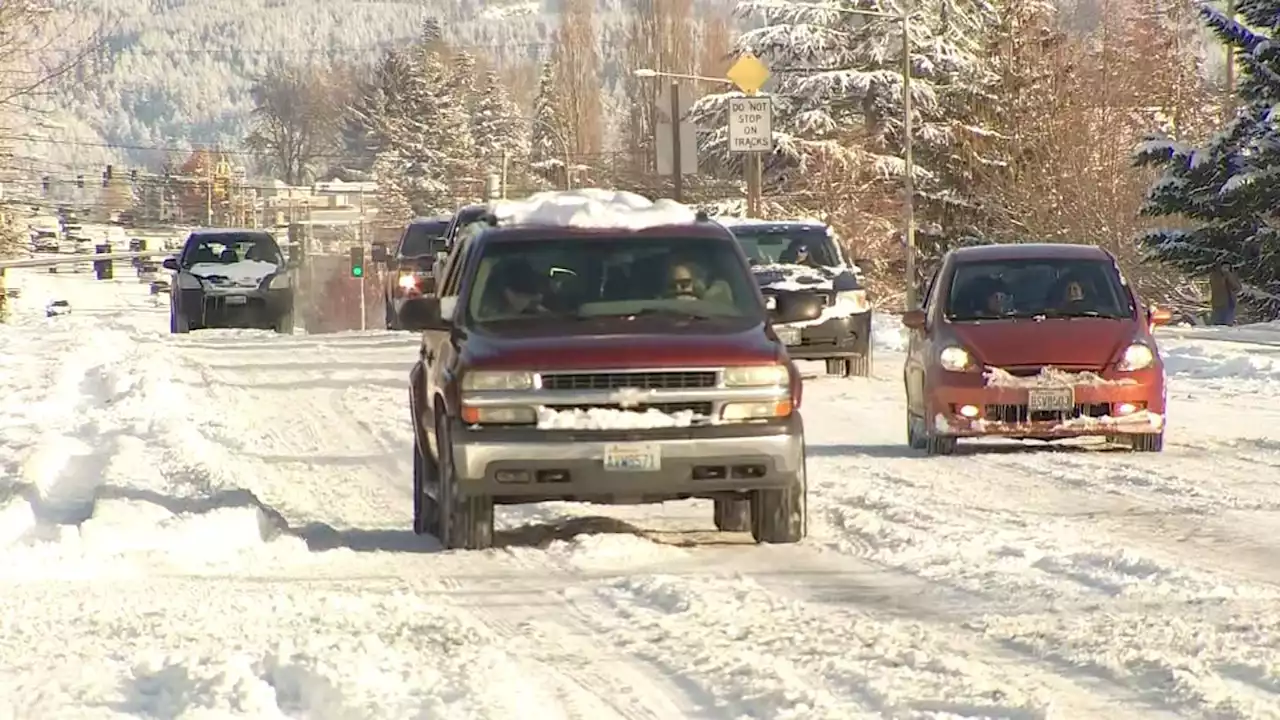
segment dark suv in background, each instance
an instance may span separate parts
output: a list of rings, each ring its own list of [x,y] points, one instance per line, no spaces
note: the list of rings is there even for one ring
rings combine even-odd
[[[738,240],[748,258],[768,305],[775,305],[784,297],[804,296],[817,301],[822,309],[819,318],[774,326],[778,336],[787,344],[791,358],[807,360],[825,360],[827,373],[842,376],[870,376],[872,363],[871,307],[860,269],[848,260],[827,225],[812,221],[770,221],[730,218],[717,218]]]
[[[424,294],[432,294],[435,290],[434,268],[437,262],[437,255],[445,250],[445,234],[451,222],[451,215],[413,219],[402,234],[393,251],[387,254],[385,246],[375,245],[373,251],[373,261],[385,264],[387,271],[384,275],[383,289],[386,329],[399,329],[398,316],[400,308],[406,299]]]

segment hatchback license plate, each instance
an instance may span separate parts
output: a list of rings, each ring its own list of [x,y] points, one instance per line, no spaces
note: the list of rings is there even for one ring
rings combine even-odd
[[[1071,387],[1061,388],[1030,390],[1028,394],[1028,408],[1030,412],[1054,412],[1071,410],[1074,406],[1074,392]]]
[[[660,470],[661,464],[661,454],[659,445],[654,443],[610,443],[605,446],[604,455],[604,469],[611,471],[638,471],[643,472]]]
[[[802,332],[800,328],[774,327],[775,331],[780,340],[788,346],[792,346],[801,344],[802,338]]]
[[[232,295],[230,296],[226,296],[225,301],[226,305],[243,305],[247,304],[247,296],[240,296]]]

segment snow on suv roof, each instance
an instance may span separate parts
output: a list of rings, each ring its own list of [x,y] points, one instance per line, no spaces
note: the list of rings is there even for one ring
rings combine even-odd
[[[783,227],[828,228],[827,224],[819,220],[810,218],[777,220],[739,217],[715,217],[714,220],[727,228],[740,227],[757,227],[768,228],[775,227],[779,228]]]
[[[542,192],[521,200],[496,202],[492,210],[500,226],[556,226],[565,227],[638,230],[661,226],[691,224],[697,221],[699,215],[694,208],[668,199],[653,201],[634,193],[593,188],[575,190]]]

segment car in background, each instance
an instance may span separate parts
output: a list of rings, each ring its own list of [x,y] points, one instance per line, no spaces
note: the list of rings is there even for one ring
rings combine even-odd
[[[68,301],[64,300],[53,300],[46,305],[46,317],[52,317],[71,314],[71,307]]]
[[[373,260],[384,264],[389,272],[384,273],[383,294],[386,328],[390,330],[400,329],[398,322],[399,309],[406,299],[420,295],[434,293],[435,281],[433,270],[438,261],[438,255],[445,250],[445,234],[451,222],[452,216],[413,219],[405,229],[392,252],[384,255],[381,249],[375,246]]]
[[[870,376],[872,367],[871,306],[859,268],[846,260],[842,249],[827,225],[816,221],[773,221],[733,218],[717,218],[737,238],[748,258],[767,303],[776,304],[779,296],[805,295],[814,298],[821,304],[822,312],[818,318],[789,324],[775,324],[775,330],[788,346],[791,358],[826,361],[826,373],[843,376]]]
[[[1144,306],[1122,274],[1113,255],[1095,246],[1045,243],[978,246],[949,251],[924,294],[924,308],[904,313],[903,322],[910,330],[904,377],[907,400],[907,435],[910,446],[935,455],[953,454],[960,438],[996,437],[1047,440],[1092,436],[1109,437],[1138,451],[1157,452],[1163,448],[1166,399],[1164,367],[1151,329],[1170,320],[1169,312]]]
[[[190,234],[179,255],[164,259],[162,266],[173,274],[170,286],[170,331],[177,334],[208,328],[247,328],[272,329],[280,333],[292,333],[294,294],[287,267],[279,246],[271,234],[262,230],[217,228],[196,230]]]
[[[479,203],[460,207],[453,216],[445,233],[445,253],[452,250],[460,233],[463,229],[484,219],[490,211],[490,205]]]
[[[401,310],[405,326],[424,328],[420,356],[410,376],[413,427],[413,530],[436,536],[446,548],[484,548],[493,544],[494,505],[563,501],[633,504],[692,498],[712,498],[717,529],[750,532],[757,542],[794,543],[806,536],[806,479],[801,376],[774,331],[744,254],[728,230],[683,206],[662,205],[646,216],[645,199],[626,193],[588,190],[539,194],[522,203],[496,203],[491,215],[459,236],[437,295],[411,298]],[[784,321],[818,316],[812,297],[782,301],[774,315]],[[591,223],[565,223],[562,211],[573,203]],[[626,222],[593,224],[594,219],[627,214]],[[552,205],[559,214],[538,212]]]

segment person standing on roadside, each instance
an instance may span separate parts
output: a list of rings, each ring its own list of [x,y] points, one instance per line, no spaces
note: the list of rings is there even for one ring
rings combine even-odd
[[[1241,284],[1238,278],[1225,262],[1218,262],[1209,273],[1212,313],[1210,322],[1214,325],[1234,325],[1238,294],[1241,289]]]

